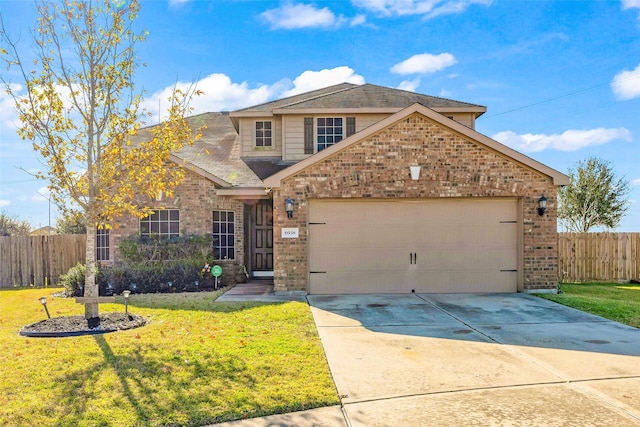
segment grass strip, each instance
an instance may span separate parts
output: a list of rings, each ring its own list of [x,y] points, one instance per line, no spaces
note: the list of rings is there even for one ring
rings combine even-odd
[[[539,294],[540,297],[612,320],[640,329],[640,287],[636,286],[613,283],[573,283],[561,285],[562,294]]]

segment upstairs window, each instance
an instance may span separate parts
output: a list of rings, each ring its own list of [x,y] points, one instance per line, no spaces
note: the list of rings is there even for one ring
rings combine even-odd
[[[343,139],[343,118],[317,118],[317,153],[328,147],[337,143]]]
[[[272,130],[272,121],[257,121],[255,128],[255,143],[256,147],[273,147]]]
[[[179,209],[163,209],[154,211],[154,213],[145,218],[140,219],[140,234],[143,236],[157,235],[162,239],[170,239],[179,237],[180,221]]]

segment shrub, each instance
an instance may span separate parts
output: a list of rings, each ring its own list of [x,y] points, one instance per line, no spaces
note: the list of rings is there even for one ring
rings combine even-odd
[[[60,276],[59,279],[59,284],[65,288],[65,294],[69,297],[77,296],[81,296],[83,292],[85,281],[85,274],[86,268],[84,264],[79,263],[70,269],[67,273]]]
[[[144,236],[134,235],[122,239],[119,245],[119,251],[123,261],[122,265],[103,269],[100,283],[101,294],[120,293],[124,290],[141,293],[194,291],[208,289],[201,275],[202,268],[212,256],[212,236],[189,235],[169,240],[160,239],[156,236]]]

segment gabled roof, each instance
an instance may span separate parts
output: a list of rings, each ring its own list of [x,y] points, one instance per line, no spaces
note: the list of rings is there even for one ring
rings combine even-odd
[[[202,129],[202,138],[190,146],[184,146],[180,151],[172,153],[170,157],[172,161],[185,167],[208,179],[220,187],[226,188],[243,187],[256,187],[263,188],[263,183],[249,167],[240,159],[238,135],[227,113],[205,113],[185,118],[194,131],[203,126],[207,126]],[[132,138],[133,142],[146,137],[150,127],[141,130],[137,137]]]
[[[419,103],[415,103],[353,135],[299,162],[294,165],[275,174],[265,179],[263,184],[267,187],[276,188],[280,187],[282,181],[327,158],[342,151],[366,138],[379,132],[414,113],[418,113],[449,128],[454,131],[500,154],[553,179],[555,185],[567,185],[569,181],[568,176],[545,165],[482,134],[472,129],[446,117],[439,113]]]
[[[194,131],[203,125],[207,125],[202,131],[202,138],[191,146],[185,146],[178,152],[173,154],[173,160],[178,163],[183,162],[187,163],[189,168],[211,180],[222,187],[263,187],[263,183],[249,167],[242,160],[239,155],[239,137],[227,113],[206,113],[186,118]]]
[[[237,129],[237,117],[261,117],[277,114],[306,114],[336,112],[350,113],[363,112],[394,113],[409,106],[417,103],[441,113],[452,112],[465,112],[474,113],[476,118],[486,111],[486,107],[479,105],[416,93],[403,90],[368,84],[358,85],[347,83],[337,85],[298,95],[231,112],[230,115]]]
[[[277,108],[281,108],[291,104],[295,104],[301,102],[312,99],[329,95],[353,88],[359,86],[351,83],[343,83],[300,94],[249,107],[231,112],[232,117],[242,113],[251,112],[270,112]]]

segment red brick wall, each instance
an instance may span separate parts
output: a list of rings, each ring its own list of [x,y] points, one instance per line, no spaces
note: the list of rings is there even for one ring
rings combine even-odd
[[[164,197],[161,201],[154,201],[149,204],[151,208],[180,209],[180,235],[196,234],[200,235],[213,233],[213,210],[221,210],[234,211],[236,260],[232,261],[215,261],[221,265],[226,276],[234,277],[238,266],[245,264],[244,255],[244,227],[243,218],[244,210],[242,201],[216,196],[215,184],[194,172],[188,171],[184,180],[175,191],[173,199]],[[139,219],[132,216],[120,219],[117,225],[110,233],[110,243],[111,259],[118,263],[118,244],[121,238],[139,233]]]
[[[556,187],[550,178],[519,164],[435,123],[416,113],[388,128],[284,180],[280,188],[274,190],[274,278],[276,290],[307,290],[307,198],[373,198],[377,199],[457,197],[521,197],[523,209],[523,282],[520,286],[526,291],[537,289],[555,289],[557,281]],[[281,227],[299,227],[299,239],[281,239]],[[292,219],[288,219],[284,210],[284,201],[288,196],[295,200],[295,211]],[[549,200],[544,218],[537,215],[538,199],[543,193]],[[415,164],[423,165],[419,181],[411,181],[409,167]]]

